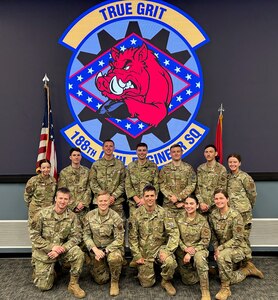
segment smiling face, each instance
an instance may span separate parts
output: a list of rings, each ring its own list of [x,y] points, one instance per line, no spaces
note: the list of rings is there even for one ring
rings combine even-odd
[[[136,150],[136,153],[139,161],[145,161],[147,156],[148,151],[147,147],[143,146],[139,146]]]
[[[97,198],[97,203],[98,209],[101,214],[105,214],[108,211],[110,203],[110,196],[107,192],[107,194],[99,195]]]
[[[153,210],[155,209],[157,196],[155,191],[153,190],[148,190],[150,191],[145,191],[143,195],[143,199],[144,199],[145,206],[147,209],[148,210]]]
[[[40,167],[41,174],[44,176],[48,176],[50,174],[51,166],[48,162],[43,162]]]
[[[194,198],[188,197],[185,201],[185,205],[184,205],[187,215],[195,215],[197,208],[198,210],[199,205]]]
[[[104,157],[106,158],[110,158],[114,155],[113,154],[115,147],[113,142],[111,141],[106,141],[106,143],[105,141],[103,145]]]
[[[176,162],[180,161],[182,156],[182,151],[181,147],[177,146],[178,147],[174,147],[170,149],[170,155],[173,161]]]
[[[55,197],[55,211],[59,214],[65,211],[69,203],[70,199],[70,195],[69,193],[65,193],[61,192],[58,191]]]
[[[241,162],[235,157],[229,157],[228,161],[228,165],[230,170],[232,173],[236,173],[238,172],[241,165]]]
[[[229,198],[225,196],[222,192],[221,192],[214,194],[214,201],[217,208],[221,211],[226,211],[228,208],[228,204]]]

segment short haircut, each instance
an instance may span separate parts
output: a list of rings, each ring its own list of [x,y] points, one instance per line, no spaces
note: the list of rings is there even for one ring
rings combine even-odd
[[[98,192],[96,196],[97,196],[97,198],[100,196],[105,195],[109,195],[110,197],[110,193],[109,192],[105,190],[102,190]]]
[[[114,145],[115,145],[114,141],[110,139],[106,139],[103,143],[103,147],[105,143],[108,142],[112,142],[113,144]]]
[[[140,147],[146,147],[148,150],[148,148],[147,144],[142,142],[143,143],[138,143],[136,146],[136,150]]]
[[[156,191],[157,192],[155,187],[153,185],[149,184],[148,184],[144,187],[143,192],[144,195],[146,193],[144,192],[154,191],[156,195]]]
[[[227,189],[221,188],[216,188],[213,195],[215,196],[216,194],[221,193],[227,198],[229,198],[228,193],[226,190]]]
[[[74,151],[81,153],[81,149],[77,147],[73,148],[71,148],[69,152],[70,156],[71,156]]]
[[[233,154],[229,154],[227,158],[227,162],[229,158],[234,157],[240,162],[241,162],[241,155],[237,153],[231,153]]]
[[[43,159],[39,161],[39,166],[40,168],[43,163],[48,163],[51,167],[51,162],[47,159]]]
[[[56,196],[58,192],[65,194],[69,194],[70,197],[70,190],[66,187],[61,187],[57,189],[55,196]]]
[[[205,151],[206,149],[211,147],[212,148],[217,152],[217,149],[215,145],[213,144],[209,144],[205,146],[204,149]]]
[[[170,148],[170,150],[174,148],[178,148],[177,147],[181,149],[182,151],[182,149],[181,145],[177,144],[173,144]]]

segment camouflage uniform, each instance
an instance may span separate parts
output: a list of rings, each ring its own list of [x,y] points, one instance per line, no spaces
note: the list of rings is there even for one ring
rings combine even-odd
[[[196,175],[192,167],[188,163],[182,162],[180,166],[175,166],[171,161],[161,169],[159,176],[160,191],[162,192],[164,196],[163,203],[163,207],[173,213],[173,215],[177,215],[181,211],[183,211],[183,208],[177,208],[175,204],[174,204],[169,200],[169,196],[174,195],[178,198],[178,202],[184,202],[185,198],[194,192],[196,184],[197,178],[196,180]]]
[[[137,196],[140,198],[144,197],[143,196],[143,188],[148,184],[152,184],[156,188],[156,192],[159,193],[158,178],[158,169],[156,164],[148,160],[142,165],[138,163],[138,160],[137,160],[130,163],[127,168],[126,173],[125,185],[125,189],[129,204],[130,211],[130,215],[133,214],[136,208],[136,204],[132,197]]]
[[[109,280],[111,272],[111,281],[118,281],[119,279],[123,262],[124,248],[124,232],[123,221],[119,215],[113,209],[109,209],[107,214],[103,216],[99,214],[98,207],[88,213],[85,217],[84,222],[84,227],[83,238],[91,257],[91,273],[95,281],[99,284],[104,284]],[[91,250],[94,246],[101,250],[108,252],[107,256],[99,261],[96,260],[94,254]]]
[[[159,253],[162,252],[167,254],[168,256],[160,268],[162,268],[161,275],[163,279],[167,281],[173,278],[173,275],[177,266],[177,264],[173,253],[178,246],[179,238],[179,232],[174,218],[170,216],[170,214],[157,204],[155,210],[151,213],[147,212],[145,206],[139,207],[131,220],[129,235],[129,244],[135,261],[141,258],[145,258],[145,264],[141,265],[138,265],[138,279],[143,287],[151,287],[155,282],[154,263],[162,263],[159,259]]]
[[[206,281],[208,278],[208,265],[207,258],[209,253],[207,249],[210,241],[211,233],[208,222],[207,222],[206,218],[197,213],[195,218],[191,221],[185,214],[180,214],[177,219],[177,223],[180,233],[180,237],[179,246],[176,252],[176,255],[179,269],[183,283],[192,285],[199,281]],[[192,258],[188,264],[184,264],[183,259],[186,253],[185,249],[190,246],[194,247],[196,251],[193,262]]]
[[[214,205],[213,199],[215,195],[213,195],[216,188],[226,188],[227,184],[227,173],[226,168],[221,164],[215,161],[215,165],[211,167],[208,166],[207,163],[201,164],[197,169],[197,183],[196,187],[195,194],[200,204],[203,203],[207,204],[209,207],[209,214],[211,211],[211,209]]]
[[[238,210],[243,218],[244,228],[244,235],[247,243],[250,247],[250,243],[249,239],[251,231],[252,223],[252,208],[254,207],[257,195],[256,188],[254,181],[248,174],[240,170],[237,174],[229,174],[228,177],[227,190],[229,197],[229,202],[231,207]]]
[[[110,194],[115,197],[115,203],[109,207],[118,212],[121,217],[124,217],[123,208],[124,196],[125,174],[125,169],[123,163],[118,159],[114,158],[111,160],[107,160],[104,158],[102,158],[95,162],[94,162],[91,168],[89,178],[91,190],[95,194],[94,199],[94,204],[96,204],[96,197],[98,193],[102,190],[106,191]]]
[[[47,207],[53,204],[56,188],[56,180],[51,176],[45,177],[41,174],[39,174],[30,178],[27,183],[25,189],[24,195],[24,199],[28,206],[28,217],[30,223],[35,214],[43,208]]]
[[[231,208],[230,207],[228,211],[225,215],[221,215],[218,209],[213,210],[209,217],[212,233],[212,243],[215,251],[217,248],[219,251],[219,255],[217,261],[221,282],[228,282],[232,284],[240,282],[245,279],[245,275],[239,270],[233,270],[235,264],[243,260],[246,256],[250,254],[250,249],[246,243],[244,236],[244,229],[243,220],[239,212]]]
[[[32,256],[35,267],[35,274],[34,282],[37,287],[42,290],[49,290],[53,286],[54,278],[54,265],[57,260],[62,260],[62,262],[69,263],[71,266],[71,275],[75,276],[79,276],[82,270],[84,259],[84,254],[78,246],[81,240],[81,228],[79,220],[73,212],[68,209],[61,214],[57,214],[54,209],[54,205],[43,209],[38,213],[37,213],[31,222],[30,227],[30,236],[34,249]],[[61,254],[55,259],[50,259],[47,255],[55,245],[63,246],[65,249],[65,253]]]
[[[70,191],[71,196],[69,205],[68,206],[70,209],[75,212],[82,222],[84,217],[89,210],[89,204],[90,206],[92,196],[89,184],[89,170],[86,166],[81,166],[78,168],[74,168],[70,165],[62,170],[60,173],[58,183],[58,188],[63,187],[67,187]],[[76,207],[81,201],[84,206],[83,211],[79,212],[74,211]]]

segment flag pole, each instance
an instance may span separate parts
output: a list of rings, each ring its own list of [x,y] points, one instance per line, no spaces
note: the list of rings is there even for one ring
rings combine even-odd
[[[223,113],[225,110],[222,103],[218,109],[219,115],[217,124],[215,141],[215,145],[217,149],[219,160],[219,161],[222,165],[223,161],[223,141],[222,137],[223,129]]]

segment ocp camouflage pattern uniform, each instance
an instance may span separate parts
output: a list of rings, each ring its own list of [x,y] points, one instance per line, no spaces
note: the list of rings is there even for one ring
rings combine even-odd
[[[247,243],[250,247],[250,241],[249,241],[252,225],[252,208],[254,207],[257,195],[256,188],[254,181],[251,176],[244,172],[240,170],[237,174],[228,174],[227,190],[229,197],[229,202],[231,207],[238,210],[243,218],[244,228],[244,235]]]
[[[216,162],[214,166],[210,167],[205,163],[200,165],[197,169],[197,182],[196,187],[195,194],[200,204],[203,203],[207,204],[209,207],[209,214],[214,206],[214,202],[213,200],[214,196],[214,192],[216,188],[222,188],[226,189],[227,183],[227,171],[225,167],[220,163]]]
[[[124,197],[125,175],[125,168],[122,162],[118,159],[114,158],[111,160],[106,160],[105,158],[101,158],[92,164],[90,171],[89,179],[90,183],[90,187],[95,196],[93,201],[96,205],[96,200],[97,194],[101,191],[107,191],[111,195],[115,197],[115,203],[109,207],[114,210],[124,219],[123,204],[124,200],[125,201]]]
[[[84,217],[89,210],[89,206],[92,200],[92,196],[90,187],[89,182],[89,170],[86,166],[81,166],[78,168],[73,168],[70,164],[60,172],[58,183],[58,188],[63,187],[67,187],[70,191],[70,202],[68,206],[72,211],[76,213],[82,223]],[[80,202],[84,205],[83,211],[79,212],[74,211],[74,210]]]
[[[163,201],[163,208],[169,210],[173,215],[177,215],[181,211],[183,211],[183,208],[177,208],[175,204],[172,203],[169,199],[170,195],[174,195],[178,198],[178,202],[184,202],[189,195],[194,192],[196,185],[197,180],[195,172],[191,165],[182,161],[180,166],[176,166],[171,162],[167,164],[160,170],[159,177],[159,181],[160,191],[164,194]]]
[[[39,174],[30,178],[27,182],[25,189],[24,195],[24,199],[28,206],[28,217],[30,223],[35,214],[43,208],[47,207],[53,204],[56,188],[56,179],[51,176],[45,177],[41,174]]]
[[[176,221],[180,232],[179,248],[176,250],[176,254],[179,270],[183,283],[191,285],[197,283],[199,280],[201,284],[208,280],[208,265],[207,258],[209,253],[208,248],[211,236],[211,232],[207,221],[205,217],[197,213],[196,212],[196,217],[192,220],[187,217],[185,213],[179,215]],[[189,247],[194,247],[196,251],[195,255],[193,257],[188,264],[184,264],[183,259],[186,254],[185,249]]]
[[[71,265],[70,273],[74,276],[79,276],[82,271],[82,268],[84,260],[84,254],[78,246],[81,240],[81,225],[76,215],[71,210],[67,209],[61,214],[57,214],[54,209],[54,205],[43,209],[35,215],[30,224],[30,236],[34,249],[32,255],[33,263],[34,261],[35,271],[34,283],[40,290],[49,290],[53,285],[55,272],[54,267],[56,261],[60,259],[63,263],[67,263]],[[57,246],[57,245],[65,247],[65,253],[61,254],[55,259],[51,259],[46,255],[52,250],[53,246]]]
[[[139,207],[134,214],[130,224],[129,239],[130,248],[132,252],[134,261],[144,258],[145,262],[143,265],[138,265],[138,278],[142,287],[151,287],[155,282],[154,262],[161,264],[161,275],[163,279],[167,281],[172,279],[177,265],[174,255],[174,252],[178,246],[179,240],[179,232],[175,221],[171,214],[158,205],[157,204],[155,210],[151,213],[147,212],[145,206]],[[162,263],[159,258],[160,252],[164,252],[167,256],[166,260]]]
[[[232,284],[240,282],[245,279],[245,275],[239,270],[233,270],[234,266],[245,258],[251,251],[246,242],[244,236],[244,228],[243,221],[242,217],[238,211],[230,207],[225,215],[221,215],[219,209],[214,209],[209,216],[210,224],[212,232],[212,243],[215,251],[217,248],[219,251],[219,255],[217,261],[221,282],[228,282]]]
[[[84,219],[84,225],[83,238],[91,257],[91,270],[90,270],[94,280],[99,284],[104,284],[109,280],[111,272],[111,281],[119,281],[121,271],[123,262],[124,248],[124,232],[123,221],[117,212],[111,209],[109,209],[107,214],[103,216],[99,214],[98,207],[87,214]],[[95,260],[95,255],[92,250],[93,246],[109,253],[107,256],[99,261]]]
[[[138,163],[138,160],[132,162],[127,166],[125,184],[125,189],[129,204],[130,214],[131,216],[137,207],[133,197],[138,195],[139,199],[143,197],[143,190],[146,185],[150,184],[155,187],[157,193],[159,192],[158,177],[158,169],[155,163],[148,160],[142,165]]]

